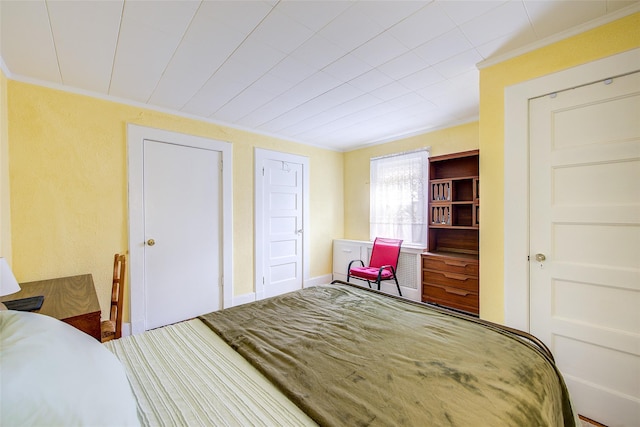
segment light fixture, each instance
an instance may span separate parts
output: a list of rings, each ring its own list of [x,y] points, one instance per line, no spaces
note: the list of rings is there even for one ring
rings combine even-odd
[[[10,295],[17,292],[21,289],[6,260],[4,257],[0,257],[0,296]],[[0,302],[0,309],[6,309],[5,305]]]

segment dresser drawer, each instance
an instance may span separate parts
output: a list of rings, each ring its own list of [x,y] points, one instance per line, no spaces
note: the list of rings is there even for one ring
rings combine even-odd
[[[479,273],[479,265],[477,260],[471,259],[453,257],[426,255],[422,255],[422,266],[424,269],[445,271],[473,276],[477,277]]]
[[[439,285],[473,292],[478,293],[479,283],[478,277],[470,276],[462,274],[443,271],[423,270],[422,275],[422,282],[425,284]]]
[[[479,300],[478,293],[441,285],[429,284],[423,284],[423,301],[435,303],[441,305],[466,311],[474,314],[478,314]]]

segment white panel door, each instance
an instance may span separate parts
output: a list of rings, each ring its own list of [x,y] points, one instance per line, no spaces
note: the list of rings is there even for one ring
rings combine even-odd
[[[549,345],[565,378],[578,413],[610,426],[640,426],[640,72],[531,100],[530,106],[530,199],[530,314],[531,332]]]
[[[302,288],[302,246],[303,228],[302,215],[303,211],[302,172],[302,165],[298,163],[292,163],[268,159],[263,163],[264,177],[263,195],[264,207],[264,228],[265,232],[264,249],[264,298],[277,295]]]
[[[221,308],[220,298],[221,292],[221,152],[149,140],[144,140],[144,231],[146,244],[144,254],[146,329],[151,329],[191,318]]]
[[[291,154],[256,148],[255,153],[255,250],[256,266],[255,277],[256,300],[300,289],[304,286],[304,280],[309,276],[308,257],[309,242],[306,229],[308,224],[309,164],[308,158]]]

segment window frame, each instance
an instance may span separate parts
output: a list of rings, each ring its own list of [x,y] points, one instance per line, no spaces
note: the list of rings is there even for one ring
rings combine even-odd
[[[428,239],[428,161],[430,154],[430,149],[428,147],[370,158],[370,210],[369,221],[371,242],[377,237],[399,238],[403,240],[403,244],[420,247],[426,247]],[[385,194],[389,197],[402,197],[400,193],[411,196],[411,200],[404,199],[402,203],[403,209],[395,209],[395,213],[391,211],[380,205],[380,200],[385,200]],[[404,168],[397,165],[404,159],[407,164]],[[415,198],[409,194],[417,191],[419,195]],[[382,186],[387,190],[381,189],[382,180],[388,183]],[[417,181],[419,189],[414,188]],[[419,170],[414,169],[417,164]],[[411,221],[407,222],[408,217]]]

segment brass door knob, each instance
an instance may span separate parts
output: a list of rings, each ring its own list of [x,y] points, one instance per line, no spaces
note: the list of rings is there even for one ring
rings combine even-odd
[[[542,262],[546,260],[546,256],[544,254],[540,253],[539,253],[535,255],[535,258],[537,262]]]
[[[148,239],[150,240],[146,240],[148,241],[146,242],[148,246],[154,246],[155,244],[155,240],[153,239]]]

